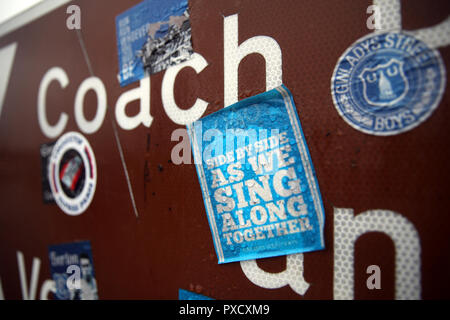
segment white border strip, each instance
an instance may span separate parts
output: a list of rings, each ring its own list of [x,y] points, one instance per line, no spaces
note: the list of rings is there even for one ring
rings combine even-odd
[[[0,25],[0,38],[26,25],[50,12],[63,5],[72,1],[73,0],[45,0],[40,3],[6,21]]]

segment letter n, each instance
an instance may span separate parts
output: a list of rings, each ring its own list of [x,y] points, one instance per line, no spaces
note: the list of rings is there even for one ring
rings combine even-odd
[[[334,208],[334,299],[354,299],[354,248],[356,240],[365,233],[370,232],[383,232],[392,238],[395,248],[395,298],[401,300],[411,299],[416,300],[421,298],[421,263],[420,256],[421,252],[420,239],[417,231],[412,223],[401,215],[392,211],[384,210],[370,210],[354,216],[352,209]]]

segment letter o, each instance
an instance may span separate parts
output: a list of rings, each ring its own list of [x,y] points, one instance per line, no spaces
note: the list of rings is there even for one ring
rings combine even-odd
[[[107,99],[106,95],[106,91],[103,82],[99,78],[95,77],[91,77],[84,80],[81,84],[77,91],[75,99],[75,105],[74,109],[75,117],[76,122],[82,132],[87,134],[91,134],[97,131],[101,126],[103,122],[106,112]],[[93,120],[89,121],[84,117],[83,109],[83,105],[85,94],[90,90],[96,91],[97,99],[97,111],[95,116]]]
[[[242,243],[244,239],[242,232],[238,230],[239,231],[235,231],[233,235],[233,240],[237,243]]]

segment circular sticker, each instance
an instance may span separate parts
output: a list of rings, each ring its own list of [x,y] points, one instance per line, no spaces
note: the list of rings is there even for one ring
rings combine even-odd
[[[75,132],[68,132],[59,138],[54,146],[50,157],[48,170],[49,174],[49,182],[54,199],[57,204],[66,214],[74,216],[82,213],[87,209],[93,198],[96,186],[97,173],[95,157],[91,147],[86,138],[79,133]]]
[[[444,65],[438,51],[429,48],[425,43],[406,33],[389,32],[369,35],[358,40],[341,56],[336,66],[332,77],[331,88],[334,105],[343,119],[354,128],[365,133],[383,136],[398,134],[412,129],[427,119],[440,103],[444,91],[446,78]]]

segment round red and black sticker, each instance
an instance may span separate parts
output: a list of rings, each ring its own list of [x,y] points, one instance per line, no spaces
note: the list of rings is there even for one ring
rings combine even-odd
[[[78,215],[82,213],[87,209],[93,198],[95,191],[97,174],[95,156],[89,143],[84,136],[76,132],[69,132],[60,137],[53,148],[50,158],[48,170],[50,187],[56,203],[67,215]]]

